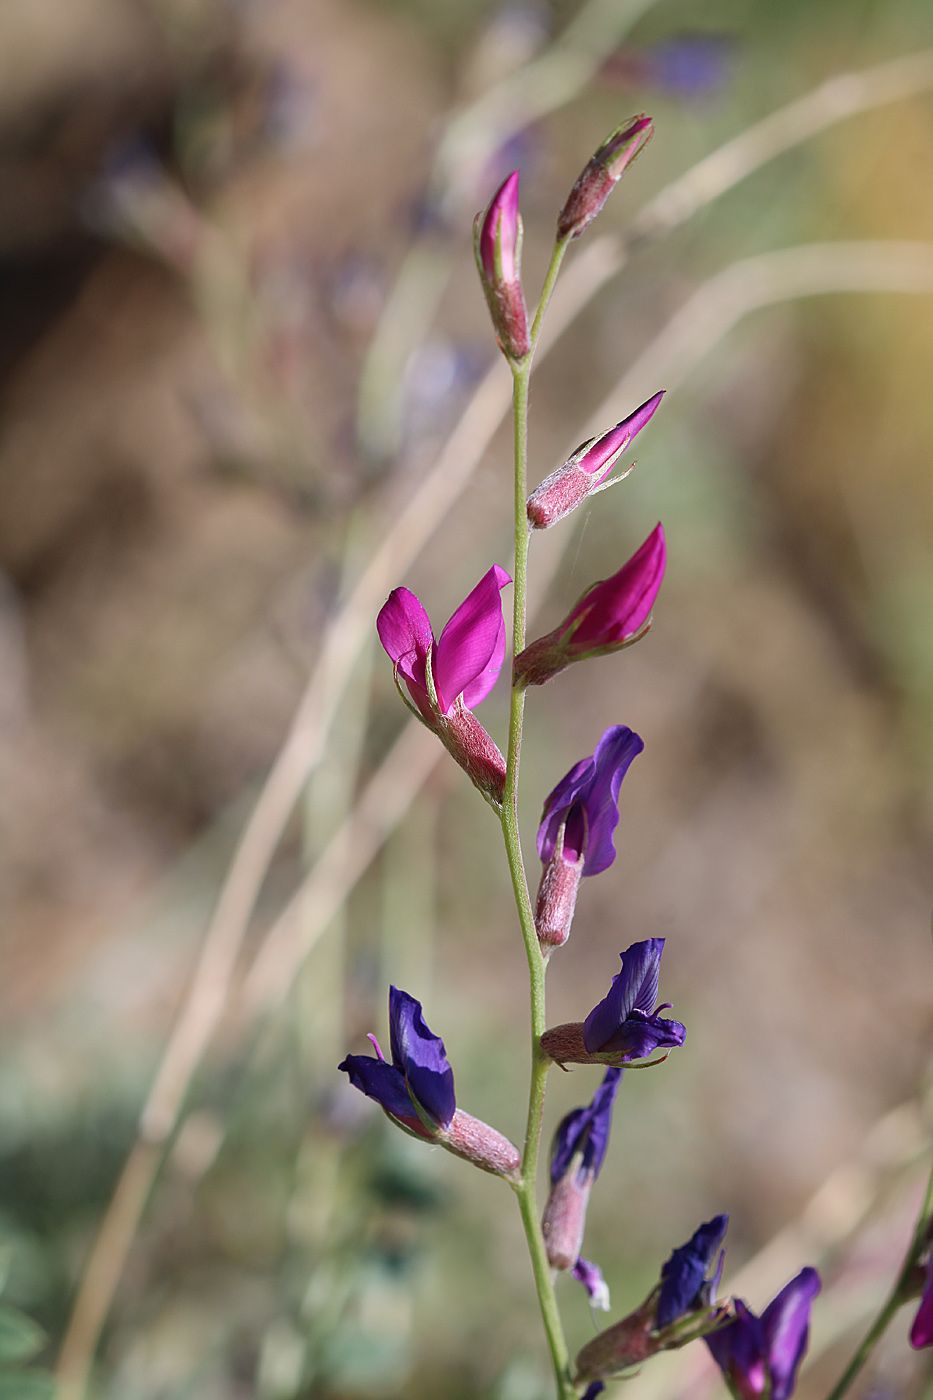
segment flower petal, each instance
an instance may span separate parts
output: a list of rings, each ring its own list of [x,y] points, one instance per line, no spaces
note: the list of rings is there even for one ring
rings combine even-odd
[[[927,1269],[927,1280],[918,1310],[912,1323],[909,1340],[912,1347],[919,1349],[933,1345],[933,1271],[928,1262]]]
[[[736,1317],[725,1326],[704,1336],[704,1340],[717,1364],[730,1385],[730,1389],[744,1400],[755,1400],[766,1392],[768,1381],[765,1359],[765,1343],[761,1320],[750,1311],[741,1299],[735,1299]]]
[[[353,1086],[381,1105],[385,1111],[399,1119],[420,1122],[415,1108],[407,1090],[403,1074],[393,1066],[369,1056],[348,1055],[337,1069],[347,1073]]]
[[[602,1311],[608,1311],[611,1305],[610,1300],[609,1288],[599,1267],[581,1256],[577,1261],[572,1270],[573,1276],[581,1282],[588,1293],[591,1306]]]
[[[550,1169],[551,1181],[555,1184],[563,1177],[576,1153],[582,1149],[583,1155],[582,1169],[594,1177],[599,1174],[609,1141],[613,1104],[623,1070],[609,1067],[591,1103],[587,1107],[575,1109],[561,1120],[554,1137]]]
[[[666,564],[666,547],[663,527],[659,524],[645,542],[615,575],[594,585],[579,601],[560,628],[563,633],[579,618],[579,624],[573,633],[570,645],[573,653],[584,652],[592,648],[615,645],[634,635],[648,619],[660,588]]]
[[[512,579],[500,566],[493,566],[453,614],[438,640],[434,658],[434,677],[439,703],[444,713],[449,713],[458,697],[469,688],[470,703],[464,698],[465,707],[472,708],[490,693],[501,668],[505,642],[500,590]]]
[[[584,1023],[583,1042],[588,1053],[594,1053],[607,1043],[628,1019],[632,1011],[653,1011],[657,998],[660,960],[665,940],[656,938],[634,943],[621,956],[622,970],[613,978],[609,993],[589,1014]]]
[[[771,1400],[787,1400],[794,1390],[797,1371],[808,1343],[810,1313],[813,1301],[821,1289],[821,1280],[816,1270],[807,1266],[781,1290],[762,1315],[761,1321],[771,1379]]]
[[[662,1268],[661,1275],[662,1281],[657,1310],[657,1328],[661,1329],[668,1326],[693,1308],[696,1302],[712,1260],[722,1242],[728,1223],[728,1215],[721,1214],[700,1226],[686,1244],[674,1250]]]
[[[442,1127],[448,1127],[456,1109],[453,1073],[447,1059],[443,1041],[431,1032],[424,1021],[420,1002],[393,986],[389,993],[389,1021],[393,1065],[401,1072],[411,1094],[430,1118]]]
[[[626,447],[648,422],[660,404],[664,391],[660,391],[642,405],[624,420],[598,438],[588,450],[580,457],[577,465],[588,474],[602,471],[606,463]]]
[[[612,837],[619,820],[618,801],[621,783],[634,757],[643,752],[644,744],[640,736],[626,726],[610,726],[602,735],[593,757],[595,772],[588,792],[584,800],[588,825],[583,876],[591,876],[600,873],[613,863],[616,853]]]
[[[537,836],[537,848],[540,859],[546,864],[553,858],[559,829],[567,813],[582,792],[586,791],[595,773],[594,757],[588,757],[575,764],[545,799],[541,822]]]
[[[392,661],[397,665],[402,675],[426,692],[425,668],[427,656],[434,640],[430,622],[426,613],[418,598],[405,587],[393,590],[377,617],[376,627],[381,643]]]

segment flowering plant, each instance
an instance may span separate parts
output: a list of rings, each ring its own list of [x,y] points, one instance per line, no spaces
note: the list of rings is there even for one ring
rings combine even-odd
[[[513,580],[498,564],[491,567],[436,638],[424,607],[405,587],[393,589],[376,624],[403,702],[433,731],[498,814],[530,977],[531,1067],[525,1140],[520,1150],[493,1127],[457,1107],[453,1075],[442,1040],[427,1027],[419,1001],[392,986],[389,993],[390,1061],[371,1035],[375,1056],[348,1055],[339,1068],[406,1133],[440,1146],[505,1181],[516,1195],[560,1400],[591,1400],[613,1379],[663,1352],[702,1338],[735,1400],[790,1400],[808,1344],[811,1308],[822,1284],[815,1269],[805,1265],[757,1316],[740,1297],[719,1297],[728,1215],[716,1214],[670,1254],[643,1304],[587,1342],[572,1360],[555,1293],[555,1274],[569,1272],[583,1284],[594,1307],[609,1310],[609,1292],[598,1263],[583,1257],[587,1207],[606,1157],[615,1103],[624,1072],[660,1064],[686,1042],[686,1029],[658,999],[664,938],[651,937],[630,943],[606,995],[578,1021],[547,1027],[544,986],[551,956],[567,943],[582,879],[605,873],[614,863],[622,781],[645,742],[627,724],[610,723],[592,749],[555,784],[546,798],[536,841],[543,871],[535,900],[527,883],[518,820],[518,797],[525,700],[529,688],[550,682],[570,664],[620,651],[645,637],[665,572],[668,548],[661,523],[611,578],[591,583],[557,628],[530,642],[526,638],[527,572],[530,536],[558,522],[599,489],[635,435],[646,428],[661,404],[662,390],[575,453],[527,494],[527,429],[529,378],[541,327],[566,249],[595,219],[616,182],[653,133],[651,119],[640,115],[610,134],[581,173],[559,217],[553,253],[536,312],[529,324],[521,275],[521,237],[517,171],[503,182],[475,224],[476,262],[496,337],[513,377],[515,460],[514,579],[510,717],[505,757],[472,712],[493,688],[505,663],[506,641],[500,593]],[[915,1347],[933,1343],[933,1264],[930,1259],[931,1180],[907,1258],[886,1306],[829,1397],[840,1400],[896,1309],[910,1297],[922,1296],[910,1338]],[[556,1129],[550,1155],[550,1190],[541,1215],[536,1194],[545,1090],[552,1066],[601,1066],[604,1074],[589,1103],[566,1115]]]

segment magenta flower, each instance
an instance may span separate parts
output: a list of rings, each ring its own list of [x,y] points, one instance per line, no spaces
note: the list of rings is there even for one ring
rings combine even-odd
[[[933,1255],[925,1266],[925,1281],[919,1307],[912,1324],[909,1336],[911,1346],[919,1350],[933,1345]]]
[[[593,755],[576,763],[546,798],[537,839],[538,852],[544,867],[536,901],[535,922],[540,942],[547,947],[561,946],[569,936],[580,878],[601,873],[613,863],[616,853],[612,837],[619,820],[618,801],[622,781],[633,758],[644,750],[642,739],[626,726],[610,726],[602,735]]]
[[[541,1048],[555,1063],[598,1063],[621,1066],[645,1059],[659,1049],[665,1050],[683,1045],[686,1033],[683,1024],[659,1015],[671,1003],[657,1004],[660,964],[665,939],[653,938],[632,944],[621,956],[622,969],[613,979],[608,995],[594,1007],[583,1023],[567,1023],[545,1031],[541,1038]]]
[[[739,1299],[735,1300],[736,1316],[728,1324],[703,1338],[732,1392],[740,1400],[788,1400],[795,1388],[798,1369],[807,1348],[811,1306],[822,1285],[816,1269],[807,1266],[777,1295],[759,1318]]]
[[[661,390],[620,423],[600,437],[583,443],[562,466],[543,480],[529,496],[526,508],[529,521],[533,529],[546,529],[570,513],[605,480],[630,442],[649,421],[664,397]]]
[[[609,1306],[608,1288],[598,1267],[580,1256],[590,1192],[602,1166],[609,1140],[614,1101],[623,1070],[610,1067],[590,1104],[572,1111],[560,1121],[552,1143],[550,1169],[551,1189],[542,1219],[542,1227],[549,1262],[554,1269],[573,1272],[586,1289],[594,1306],[606,1311]]]
[[[490,693],[501,669],[505,652],[505,632],[500,593],[511,577],[498,566],[493,566],[455,611],[436,642],[426,612],[417,597],[405,588],[394,589],[377,617],[377,630],[381,641],[395,668],[396,682],[401,675],[419,717],[432,729],[492,804],[501,804],[505,775],[504,759],[495,744],[471,712]]]
[[[520,272],[522,223],[518,208],[519,171],[513,171],[500,186],[484,214],[478,215],[474,225],[474,249],[481,282],[495,331],[503,353],[511,360],[521,360],[530,350],[530,335]]]
[[[597,150],[575,183],[558,219],[557,234],[558,240],[579,237],[601,210],[612,190],[626,169],[643,149],[653,134],[652,119],[641,114],[616,129]]]
[[[375,1036],[369,1035],[377,1057],[348,1055],[338,1068],[347,1074],[353,1086],[380,1104],[389,1118],[412,1135],[435,1142],[492,1174],[515,1178],[520,1168],[520,1154],[513,1144],[489,1125],[456,1107],[453,1076],[443,1041],[428,1028],[423,1017],[421,1003],[405,992],[390,986],[389,1011],[391,1063],[386,1062]]]
[[[639,640],[650,624],[650,615],[662,582],[666,565],[666,546],[663,528],[660,522],[645,542],[616,574],[591,586],[583,595],[565,619],[555,630],[531,643],[514,661],[513,683],[517,685],[543,684],[575,661],[612,653]]]

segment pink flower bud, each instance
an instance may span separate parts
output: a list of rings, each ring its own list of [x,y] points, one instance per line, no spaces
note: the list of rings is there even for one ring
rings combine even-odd
[[[493,1174],[517,1180],[520,1174],[521,1155],[513,1143],[493,1127],[457,1108],[447,1129],[438,1130],[435,1140],[451,1152],[469,1161],[481,1169]]]
[[[562,840],[559,848],[544,867],[538,891],[535,912],[535,925],[538,938],[545,950],[563,945],[569,938],[579,884],[583,872],[584,858],[582,854],[574,860],[565,859]]]
[[[627,168],[648,142],[653,134],[652,119],[642,114],[615,130],[595,153],[575,183],[558,220],[557,234],[558,240],[578,237],[599,213],[612,189]]]
[[[543,684],[575,661],[611,653],[637,641],[648,628],[651,612],[663,579],[666,563],[666,547],[663,529],[660,522],[647,540],[615,575],[590,587],[555,631],[531,643],[514,661],[513,685]]]
[[[552,1186],[542,1219],[542,1231],[546,1245],[548,1260],[552,1268],[562,1271],[571,1271],[579,1258],[584,1236],[588,1203],[593,1180],[593,1174],[571,1171]]]
[[[589,440],[581,445],[564,464],[542,481],[529,496],[526,509],[531,528],[545,529],[562,519],[574,509],[605,480],[628,445],[654,414],[663,396],[662,391],[656,394],[627,418],[599,438]]]
[[[531,348],[528,321],[520,274],[522,223],[518,208],[519,171],[513,171],[497,191],[484,214],[478,215],[474,225],[474,246],[478,270],[497,338],[504,354],[512,360],[521,360]]]

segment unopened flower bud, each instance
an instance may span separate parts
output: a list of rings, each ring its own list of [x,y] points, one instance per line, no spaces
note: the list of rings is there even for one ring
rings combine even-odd
[[[662,390],[642,405],[631,415],[599,438],[591,439],[581,445],[562,466],[543,480],[529,496],[526,509],[529,521],[533,529],[546,529],[570,513],[606,479],[629,444],[654,414],[663,396]]]
[[[580,880],[582,876],[585,857],[581,854],[571,859],[565,858],[563,846],[563,828],[561,828],[558,848],[544,867],[537,895],[535,914],[535,926],[539,941],[547,949],[563,946],[569,937]]]
[[[521,1166],[521,1154],[512,1142],[494,1128],[460,1109],[456,1109],[448,1127],[437,1132],[435,1140],[451,1152],[469,1161],[474,1165],[492,1174],[518,1180]]]
[[[645,146],[654,132],[651,118],[641,115],[632,119],[612,133],[594,154],[575,183],[558,220],[557,235],[558,241],[579,236],[599,213],[612,189],[626,169]]]
[[[590,587],[560,625],[552,632],[533,642],[516,657],[513,668],[513,685],[536,685],[545,683],[575,661],[612,653],[637,641],[647,629],[652,609],[662,582],[666,564],[666,547],[663,529],[660,523],[640,548],[615,575]]]
[[[548,1260],[552,1268],[562,1271],[572,1270],[580,1255],[585,1228],[588,1203],[593,1179],[592,1174],[573,1170],[553,1184],[542,1219],[542,1231],[546,1244]]]
[[[513,171],[497,191],[484,214],[478,215],[474,224],[474,249],[481,282],[500,347],[509,359],[521,360],[530,350],[530,336],[520,271],[522,232],[522,223],[518,208],[519,171]]]

